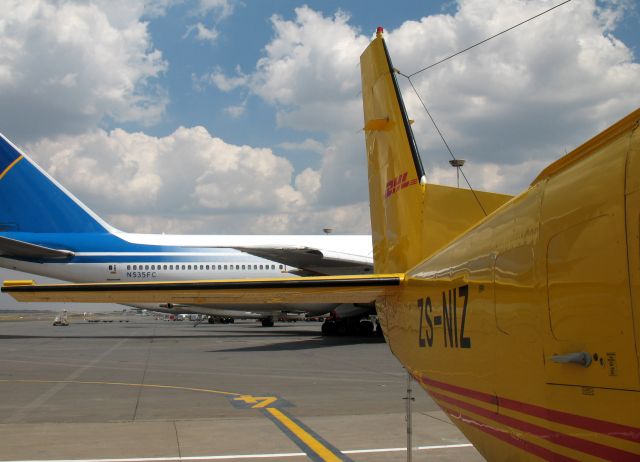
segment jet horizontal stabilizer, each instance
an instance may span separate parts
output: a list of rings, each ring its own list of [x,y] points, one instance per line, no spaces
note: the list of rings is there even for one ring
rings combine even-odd
[[[72,251],[60,249],[55,249],[27,242],[13,239],[4,236],[0,236],[0,255],[3,256],[12,258],[33,259],[67,259],[71,258],[75,255]]]

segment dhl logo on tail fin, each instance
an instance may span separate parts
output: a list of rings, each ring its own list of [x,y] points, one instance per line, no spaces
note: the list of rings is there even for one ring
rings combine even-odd
[[[408,178],[408,172],[404,172],[404,173],[397,177],[392,180],[388,181],[386,187],[385,198],[389,197],[400,190],[408,187],[409,186],[417,184],[418,180],[414,178],[410,180],[406,178]]]

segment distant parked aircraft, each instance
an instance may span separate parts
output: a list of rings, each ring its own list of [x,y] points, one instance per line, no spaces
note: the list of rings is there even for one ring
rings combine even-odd
[[[110,226],[51,177],[6,138],[0,134],[0,266],[11,269],[74,282],[141,281],[195,280],[216,278],[237,279],[261,277],[272,278],[325,274],[366,273],[372,271],[371,236],[361,235],[174,235],[133,234],[120,231]],[[257,304],[235,306],[232,302],[223,307],[170,302],[135,305],[141,308],[167,312],[208,314],[223,317],[256,317],[262,319],[263,326],[271,326],[282,312],[304,312],[317,316],[335,309],[339,315],[338,326],[356,324],[372,307],[355,307],[341,304],[313,303],[280,306]]]

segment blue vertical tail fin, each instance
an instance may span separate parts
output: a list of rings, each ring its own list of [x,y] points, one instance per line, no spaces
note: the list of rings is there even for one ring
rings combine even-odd
[[[114,231],[109,225],[102,220],[39,167],[5,137],[0,133],[0,232],[67,233],[102,233]]]

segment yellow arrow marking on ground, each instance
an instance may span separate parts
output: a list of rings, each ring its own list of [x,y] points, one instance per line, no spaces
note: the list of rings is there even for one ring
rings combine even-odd
[[[250,395],[243,395],[233,399],[236,401],[242,401],[248,404],[253,404],[252,408],[256,409],[257,408],[264,408],[272,404],[277,401],[278,397],[258,397]]]

